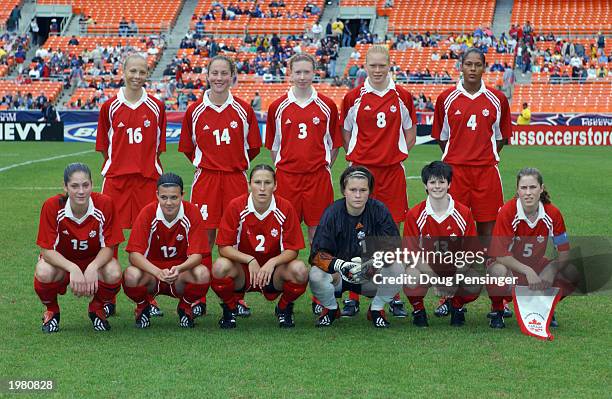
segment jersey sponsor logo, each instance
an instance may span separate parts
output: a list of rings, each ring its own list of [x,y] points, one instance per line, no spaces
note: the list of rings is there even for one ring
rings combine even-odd
[[[116,126],[119,128],[124,127],[125,126],[123,122],[118,122],[120,123]]]
[[[312,120],[315,125],[318,125],[320,123],[320,119],[319,118],[315,116]]]
[[[277,237],[278,235],[278,230],[275,228],[274,227],[271,231],[271,233],[270,233],[272,237]]]
[[[94,238],[96,236],[96,232],[95,230],[91,230],[89,233],[89,237],[92,238]]]
[[[176,240],[178,241],[182,241],[184,238],[185,237],[181,234],[179,234],[176,236]]]
[[[461,113],[461,111],[459,110],[457,110],[454,115],[460,115]]]
[[[230,123],[230,127],[234,129],[238,127],[238,123],[236,121],[233,121]]]
[[[286,124],[291,124],[292,123],[290,119],[287,119],[285,123]]]
[[[489,112],[490,113],[488,109],[485,108],[482,112],[482,115],[486,117],[489,116]]]
[[[144,123],[144,127],[150,127],[151,123],[149,120],[145,120]]]
[[[365,105],[364,110],[368,111],[372,109],[371,108],[369,105]]]
[[[390,110],[393,114],[394,113],[398,110],[397,109],[395,105],[391,105]]]
[[[207,125],[205,125],[203,129],[204,130],[210,130],[210,127]]]

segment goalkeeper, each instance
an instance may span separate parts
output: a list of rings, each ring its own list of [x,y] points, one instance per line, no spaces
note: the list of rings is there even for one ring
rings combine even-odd
[[[398,276],[405,270],[402,264],[386,265],[379,269],[373,268],[371,258],[374,252],[383,248],[372,241],[381,241],[383,246],[395,247],[399,239],[399,233],[390,213],[383,203],[369,197],[374,188],[374,178],[367,168],[360,166],[350,166],[340,176],[340,187],[344,197],[336,201],[326,209],[321,219],[312,243],[310,262],[313,266],[309,275],[311,291],[320,301],[324,308],[316,323],[317,327],[329,327],[340,314],[336,300],[345,291],[349,290],[373,298],[368,313],[368,318],[378,328],[387,328],[390,324],[385,316],[384,305],[390,302],[400,289],[401,285],[375,284],[372,280],[373,273],[379,273],[384,277]]]

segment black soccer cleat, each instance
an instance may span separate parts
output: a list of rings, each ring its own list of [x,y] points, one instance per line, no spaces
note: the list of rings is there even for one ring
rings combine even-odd
[[[245,318],[250,317],[252,313],[251,310],[243,299],[239,299],[237,303],[236,310],[236,316]]]
[[[428,322],[428,318],[425,310],[423,309],[421,310],[416,310],[412,312],[413,322],[414,325],[418,327],[427,327],[429,326]]]
[[[149,327],[151,323],[151,314],[150,316],[151,309],[153,305],[149,304],[138,314],[136,316],[135,323],[135,327],[140,329],[144,329]]]
[[[389,307],[391,314],[395,317],[400,318],[404,318],[408,316],[408,312],[406,310],[404,302],[400,300],[393,300],[389,303]]]
[[[155,304],[150,303],[149,316],[152,317],[162,317],[164,316],[164,312]]]
[[[510,318],[513,316],[513,312],[512,312],[507,304],[504,304],[504,313],[503,317],[506,318]],[[491,319],[491,318],[495,317],[495,316],[497,312],[493,310],[487,314],[487,318]]]
[[[220,304],[223,310],[222,318],[219,320],[219,327],[222,329],[231,329],[236,328],[236,310],[231,309],[224,303]]]
[[[94,331],[109,331],[111,328],[110,323],[106,320],[106,316],[104,310],[102,309],[96,312],[89,312],[89,317],[92,322],[93,327]]]
[[[451,306],[449,297],[445,297],[441,298],[439,306],[435,309],[434,314],[437,317],[445,317],[449,315],[450,313],[450,308]]]
[[[349,299],[343,301],[343,308],[340,314],[342,318],[343,317],[352,317],[359,313],[359,301]]]
[[[451,317],[450,324],[452,326],[458,327],[462,327],[465,323],[465,314],[466,310],[464,307],[458,308],[451,306],[450,309],[450,313]]]
[[[115,315],[116,313],[116,305],[113,303],[106,303],[103,308],[106,316],[107,318]]]
[[[196,318],[201,317],[206,315],[206,303],[200,302],[198,303],[192,307],[192,314],[194,318]]]
[[[188,314],[185,310],[179,307],[178,309],[177,307],[177,311],[179,318],[179,326],[183,328],[193,328],[195,325],[194,319],[193,315]]]
[[[496,329],[500,329],[505,328],[504,315],[504,311],[497,311],[490,321],[490,327]]]
[[[275,313],[278,319],[280,329],[281,328],[293,328],[295,325],[293,319],[293,309],[294,303],[289,303],[285,310],[281,310],[277,305],[275,309]]]
[[[327,327],[331,326],[335,319],[340,317],[340,309],[330,309],[323,307],[323,310],[320,315],[317,319],[315,323],[315,327]]]
[[[59,332],[60,313],[55,313],[50,311],[46,311],[43,315],[42,322],[43,320],[42,328],[42,332],[47,333]]]
[[[323,305],[320,304],[320,303],[313,301],[312,300],[311,306],[312,312],[315,316],[319,316],[322,313],[323,309]]]
[[[555,313],[553,313],[552,319],[550,323],[550,327],[553,328],[558,328],[559,326],[559,324],[557,320],[556,319]]]
[[[387,320],[384,310],[372,310],[369,307],[367,315],[367,319],[373,322],[374,327],[379,328],[387,328],[389,327],[391,323]]]

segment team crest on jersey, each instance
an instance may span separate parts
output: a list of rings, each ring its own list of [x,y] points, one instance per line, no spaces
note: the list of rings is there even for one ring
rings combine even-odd
[[[178,241],[182,241],[184,238],[185,237],[181,234],[179,234],[176,236],[176,240]]]
[[[150,127],[151,123],[148,119],[144,121],[144,127],[148,127],[146,128]]]
[[[362,240],[364,239],[366,235],[365,232],[361,231],[360,230],[357,234],[357,236],[358,240]]]
[[[398,110],[397,109],[395,105],[391,105],[390,110],[393,114],[394,113]]]
[[[65,235],[69,235],[69,232],[67,230],[63,230],[62,233]]]
[[[544,242],[545,238],[543,236],[539,235],[536,238],[536,239],[540,244]]]
[[[270,231],[272,232],[270,233],[272,237],[277,237],[278,235],[278,230],[274,228]]]
[[[488,109],[484,109],[482,112],[482,115],[486,117],[489,116],[489,111]]]
[[[89,237],[92,238],[94,238],[96,236],[96,232],[95,230],[91,230],[89,233]]]
[[[312,120],[315,125],[318,125],[320,123],[320,119],[319,118],[315,116]]]
[[[236,121],[232,121],[230,124],[230,127],[235,129],[236,128],[238,127],[238,123]]]

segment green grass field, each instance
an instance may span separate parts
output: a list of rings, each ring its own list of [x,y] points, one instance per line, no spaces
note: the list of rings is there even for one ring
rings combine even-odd
[[[91,150],[94,145],[79,143],[0,143],[0,238],[0,379],[55,379],[56,388],[51,395],[62,397],[240,397],[309,397],[313,398],[380,397],[492,397],[496,398],[525,397],[610,397],[608,384],[612,379],[610,297],[599,295],[572,297],[558,305],[557,317],[561,325],[552,342],[544,342],[522,335],[514,318],[507,321],[507,329],[491,331],[485,317],[490,301],[485,297],[470,305],[465,328],[450,328],[448,319],[430,318],[431,327],[423,330],[413,327],[410,319],[394,320],[388,331],[375,330],[365,318],[366,303],[357,318],[338,320],[331,329],[315,330],[308,297],[302,297],[296,307],[296,329],[279,330],[273,312],[274,306],[257,294],[246,295],[254,313],[250,319],[239,319],[236,331],[221,331],[216,325],[221,311],[215,293],[209,292],[209,312],[192,331],[178,328],[174,300],[161,296],[160,303],[167,316],[156,319],[147,331],[133,328],[133,305],[122,292],[118,299],[118,315],[111,319],[112,332],[95,333],[86,314],[87,301],[68,294],[60,299],[62,310],[61,332],[44,336],[39,329],[43,308],[33,290],[33,269],[39,251],[35,244],[40,206],[45,199],[61,190],[63,168],[69,162],[82,161],[99,171],[101,156]],[[513,195],[514,175],[522,166],[535,166],[541,169],[553,201],[563,211],[570,236],[611,235],[609,201],[612,190],[612,154],[608,148],[568,148],[506,147],[502,154],[501,172],[507,199]],[[407,176],[418,176],[424,163],[441,157],[436,146],[416,146],[406,164]],[[181,174],[190,183],[193,169],[172,144],[162,159],[166,170]],[[419,179],[408,178],[410,206],[425,198]],[[81,154],[5,169],[25,161],[77,153]],[[341,160],[334,169],[334,180],[345,165]],[[267,150],[255,161],[270,162]],[[428,307],[431,316],[435,298],[428,296]],[[121,251],[120,263],[126,265],[125,251]],[[101,178],[95,178],[94,184],[99,191]],[[308,253],[304,250],[299,256],[306,261]]]

